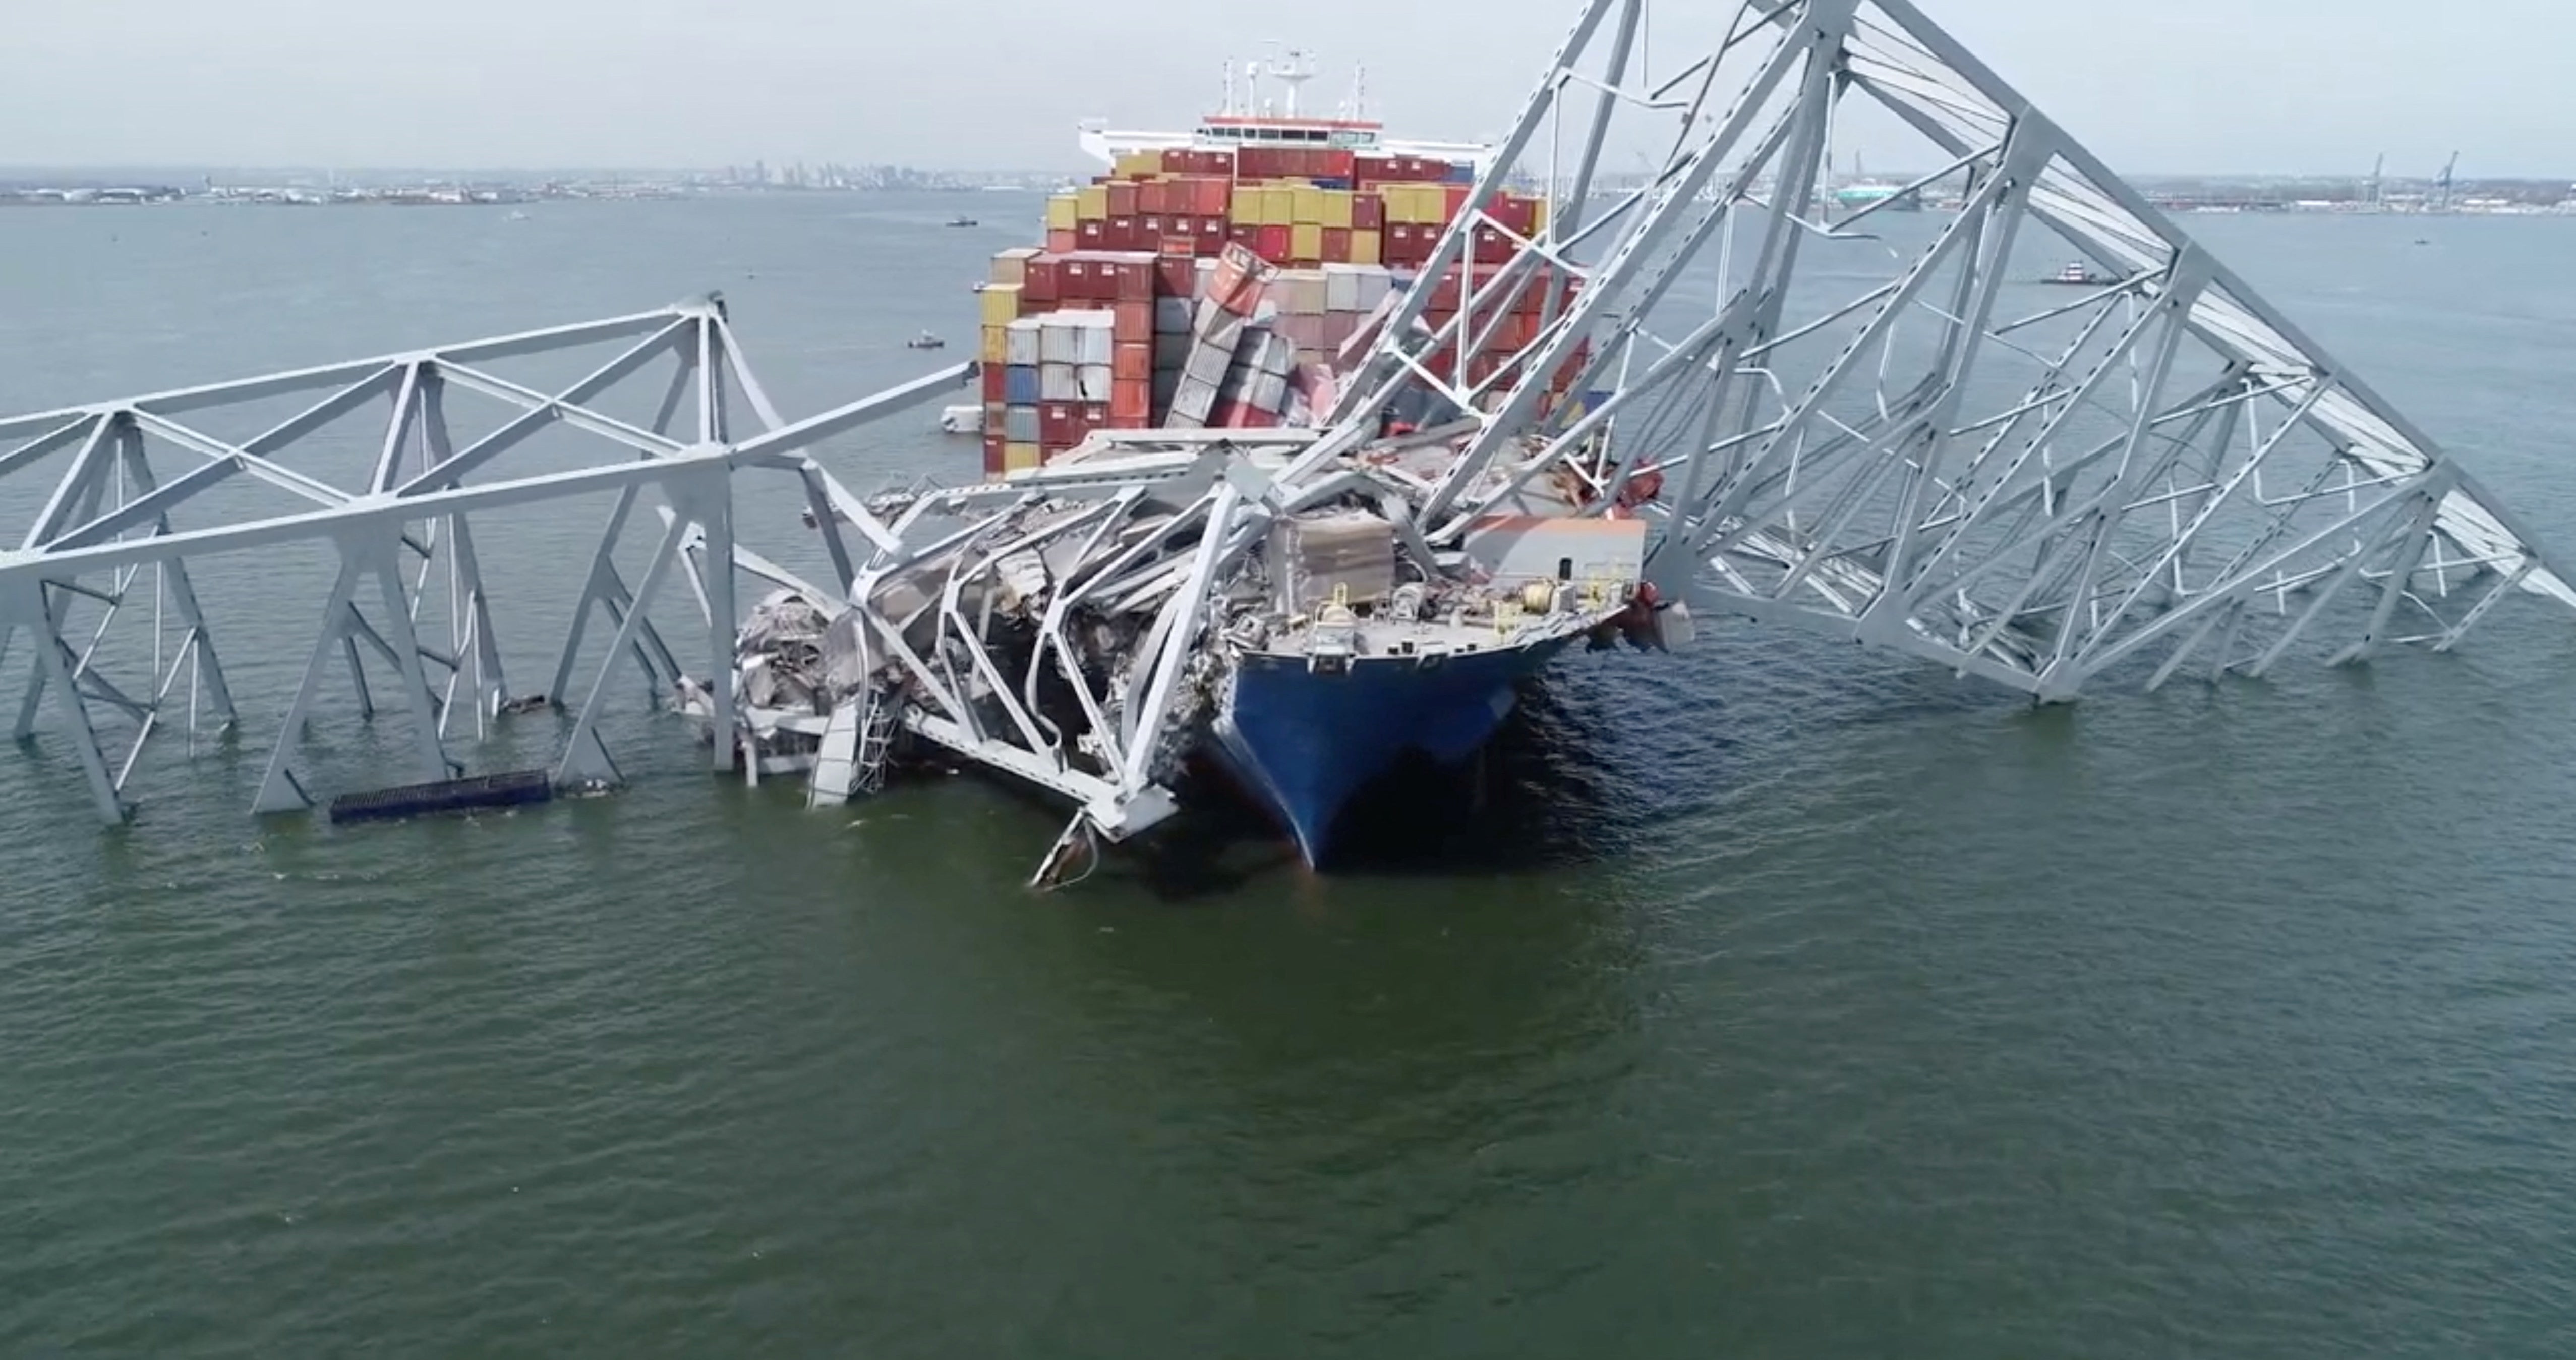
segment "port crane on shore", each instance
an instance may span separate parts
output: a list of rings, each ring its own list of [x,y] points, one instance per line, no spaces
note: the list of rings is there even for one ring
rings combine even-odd
[[[818,667],[872,696],[829,741],[880,751],[897,728],[1073,801],[1112,840],[1152,826],[1172,803],[1163,731],[1209,647],[1208,599],[1274,519],[1362,487],[1399,520],[1407,551],[1434,563],[1542,478],[1577,478],[1596,510],[1650,521],[1653,581],[1694,608],[1864,643],[2053,702],[2105,684],[2266,673],[2293,655],[2350,663],[2405,643],[2447,652],[2508,600],[2576,607],[2560,564],[2474,473],[1908,0],[1747,0],[1696,46],[1656,0],[1585,0],[1425,274],[1457,274],[1464,305],[1433,327],[1426,286],[1400,293],[1317,430],[1172,441],[979,485],[857,493],[868,459],[845,441],[863,425],[955,395],[967,363],[798,419],[770,402],[720,301],[0,418],[0,478],[36,487],[0,558],[0,656],[22,660],[21,736],[50,714],[104,820],[122,823],[146,752],[212,722],[272,741],[253,800],[261,812],[305,808],[320,792],[304,737],[338,675],[367,717],[383,683],[420,777],[440,780],[488,758],[479,738],[552,709],[555,779],[584,787],[623,779],[607,740],[630,666],[658,696],[686,690],[713,731],[713,768],[742,769],[744,592],[779,587],[850,605]],[[1027,589],[1033,573],[1072,572],[1104,595],[1149,602],[1109,707],[1068,719],[1038,711],[1044,656],[1074,654],[1081,619],[1050,609],[1029,657],[999,657],[978,644],[977,614]],[[610,507],[601,530],[561,571],[573,608],[543,689],[511,690],[499,645],[540,570],[486,577],[502,523],[588,498]],[[256,710],[202,585],[221,558],[259,569],[295,550],[323,556],[328,589],[258,602],[314,618],[291,692]],[[1927,173],[1889,198],[1846,209],[1818,192],[1835,120],[1862,103],[1913,137]],[[1452,417],[1410,438],[1450,440],[1459,455],[1437,476],[1409,481],[1367,464],[1398,395],[1428,387]],[[1475,233],[1510,229],[1484,210],[1516,175],[1558,188],[1554,212],[1507,265],[1479,264]],[[1487,310],[1537,289],[1547,300],[1537,335],[1483,370],[1428,359],[1485,348]],[[821,565],[798,572],[757,547],[780,505],[802,507]],[[872,585],[934,559],[955,563],[893,616],[869,614]],[[1936,183],[1966,181],[1960,208],[1903,231],[1888,204]],[[1042,542],[955,549],[1039,504],[1062,507]],[[2033,262],[2076,258],[2106,279],[2069,297],[2036,286]],[[1644,149],[1653,173],[1612,189],[1600,169]],[[1550,382],[1571,364],[1586,400],[1550,405]]]

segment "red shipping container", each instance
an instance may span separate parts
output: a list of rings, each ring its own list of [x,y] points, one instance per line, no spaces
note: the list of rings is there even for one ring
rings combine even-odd
[[[1212,256],[1220,253],[1225,243],[1231,238],[1230,225],[1223,216],[1202,218],[1198,220],[1198,229],[1194,245],[1194,254]]]
[[[1059,278],[1059,299],[1068,302],[1086,301],[1099,296],[1094,276],[1098,266],[1086,255],[1077,255],[1063,262]]]
[[[1481,265],[1499,265],[1507,263],[1519,252],[1518,244],[1508,235],[1489,225],[1478,225],[1474,232],[1474,260]]]
[[[1158,259],[1156,266],[1156,291],[1159,296],[1182,297],[1192,296],[1195,290],[1196,271],[1193,259],[1186,255],[1166,254]]]
[[[1005,402],[1007,398],[1006,367],[998,363],[983,363],[980,369],[980,383],[982,400],[987,403]]]
[[[1363,193],[1356,196],[1353,203],[1353,229],[1361,231],[1383,231],[1385,227],[1384,206],[1383,199],[1376,193]]]
[[[1022,296],[1024,304],[1050,304],[1062,298],[1062,262],[1050,255],[1042,255],[1026,261]]]
[[[1355,176],[1357,158],[1355,153],[1347,149],[1333,148],[1316,153],[1323,168],[1320,173],[1329,177],[1351,178]]]
[[[1140,380],[1116,382],[1113,386],[1110,413],[1112,427],[1129,429],[1144,428],[1150,424],[1151,414],[1150,345],[1146,357],[1149,368],[1148,376]]]
[[[985,434],[982,439],[983,453],[983,471],[986,478],[998,477],[1005,470],[1005,438],[1001,431],[992,431]]]
[[[1058,448],[1069,447],[1078,440],[1080,428],[1079,407],[1074,403],[1052,402],[1040,406],[1040,434],[1042,443]]]
[[[1326,263],[1349,263],[1351,255],[1352,230],[1328,227],[1321,230],[1322,246],[1322,261]]]
[[[1054,228],[1045,233],[1045,250],[1051,254],[1068,254],[1080,247],[1079,229]]]
[[[1112,282],[1106,298],[1118,301],[1138,301],[1150,303],[1155,294],[1156,263],[1150,256],[1117,260],[1108,265]]]
[[[1103,249],[1120,252],[1131,251],[1137,248],[1135,243],[1140,239],[1138,219],[1132,215],[1126,216],[1113,215],[1109,220],[1104,236]]]
[[[1116,302],[1113,307],[1113,332],[1115,341],[1123,345],[1130,342],[1142,342],[1150,345],[1154,330],[1154,303],[1150,300]]]
[[[1109,402],[1080,404],[1077,408],[1078,432],[1084,434],[1110,426],[1111,416]]]
[[[1100,220],[1085,220],[1079,223],[1077,231],[1077,246],[1081,249],[1101,249],[1106,247],[1107,224]]]
[[[1426,306],[1428,312],[1452,317],[1459,311],[1462,292],[1462,280],[1454,266],[1450,271],[1444,273],[1434,282],[1430,298]]]
[[[1190,211],[1199,217],[1224,217],[1231,209],[1231,187],[1225,179],[1212,177],[1192,180]]]
[[[1143,250],[1155,248],[1166,233],[1168,219],[1160,215],[1145,215],[1136,219],[1136,244],[1127,248]]]
[[[1114,182],[1107,186],[1107,204],[1108,214],[1111,218],[1134,217],[1139,211],[1139,188],[1134,182]]]
[[[1249,224],[1229,224],[1226,234],[1228,242],[1257,253],[1260,239],[1260,228]]]
[[[1257,228],[1254,252],[1265,260],[1275,263],[1287,261],[1290,256],[1293,239],[1291,226],[1282,225],[1274,226],[1266,225]]]
[[[1145,340],[1131,342],[1122,331],[1113,353],[1113,379],[1120,382],[1131,381],[1150,381],[1153,367],[1154,349],[1149,325]]]

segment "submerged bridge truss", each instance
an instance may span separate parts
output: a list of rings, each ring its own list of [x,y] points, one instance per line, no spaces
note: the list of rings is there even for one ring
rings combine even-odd
[[[689,575],[709,620],[704,677],[721,728],[730,726],[737,595],[731,561],[736,473],[775,473],[797,482],[837,553],[852,501],[802,450],[869,421],[947,395],[967,373],[963,365],[795,423],[783,421],[751,373],[716,297],[632,316],[0,419],[0,494],[24,485],[38,468],[57,472],[49,494],[6,501],[31,511],[0,560],[0,661],[15,644],[31,655],[14,734],[30,738],[49,694],[104,818],[124,819],[128,779],[155,738],[239,723],[223,645],[199,601],[199,568],[218,556],[261,570],[261,556],[298,544],[327,544],[337,568],[256,796],[257,811],[292,810],[314,801],[295,760],[308,715],[340,662],[365,714],[376,712],[365,661],[380,662],[409,721],[413,762],[423,783],[462,772],[447,746],[467,724],[478,738],[511,706],[494,619],[496,598],[471,526],[478,516],[585,496],[614,495],[615,507],[595,544],[546,698],[576,714],[554,769],[567,785],[617,777],[596,725],[611,668],[630,655],[657,686],[676,684],[682,667],[646,611],[675,564],[724,563]],[[640,497],[651,492],[671,509],[650,564],[631,588],[612,557]],[[575,353],[608,344],[616,355],[560,390],[541,391],[494,372],[504,362]],[[310,401],[246,438],[207,433],[223,416],[286,398]],[[602,409],[618,388],[661,379],[659,404],[638,424]],[[577,665],[594,618],[615,630],[613,644],[572,703]],[[334,437],[355,477],[320,476],[304,454]],[[463,395],[487,403],[478,438],[458,438],[451,415]],[[552,431],[584,437],[551,443],[545,464],[518,465],[531,441]],[[733,768],[735,744],[714,742],[715,767]],[[735,404],[748,405],[756,431],[736,433]],[[226,495],[247,480],[281,496]],[[685,538],[713,548],[695,559],[678,551]]]
[[[737,692],[746,576],[850,614],[822,664],[898,677],[900,722],[917,736],[1070,797],[1113,838],[1159,819],[1172,752],[1160,736],[1206,640],[1214,582],[1282,516],[1355,491],[1376,497],[1414,559],[1434,562],[1540,478],[1573,475],[1653,522],[1652,575],[1667,596],[1896,650],[2053,701],[2103,679],[2263,673],[2294,653],[2352,662],[2398,642],[2446,650],[2516,593],[2576,607],[2576,595],[2521,521],[2440,447],[1905,0],[1588,0],[1430,269],[1462,275],[1456,319],[1429,325],[1429,287],[1404,293],[1322,429],[1243,441],[1196,435],[999,484],[859,498],[816,459],[826,440],[954,392],[966,365],[792,423],[753,379],[720,302],[0,419],[0,661],[26,659],[15,732],[27,738],[50,706],[104,818],[124,819],[136,762],[157,739],[237,721],[232,652],[199,598],[203,564],[320,544],[335,567],[255,794],[262,812],[309,806],[305,721],[342,673],[370,717],[369,664],[391,679],[422,781],[460,772],[456,749],[513,711],[557,707],[572,719],[552,764],[565,785],[619,778],[598,728],[612,671],[633,664],[659,693],[684,691],[715,732],[714,767],[735,768],[758,716]],[[491,517],[590,496],[615,506],[572,574],[579,596],[543,691],[509,689],[495,620],[518,580],[487,577]],[[1399,395],[1425,387],[1450,399],[1462,457],[1431,477],[1351,471]],[[831,578],[816,587],[737,542],[741,479],[784,486],[818,533]],[[840,797],[895,718],[864,704],[811,722]],[[1481,208],[1507,186],[1546,188],[1555,209],[1506,264],[1479,264],[1478,237],[1510,231]],[[984,646],[996,604],[1026,598],[1031,564],[1051,585],[1025,657]],[[705,631],[674,646],[647,614],[674,575],[690,585]],[[1902,184],[1835,184],[1840,148],[1864,143],[1871,160],[1928,167]],[[1068,614],[1105,603],[1136,623],[1112,666]],[[502,376],[503,366],[608,347],[612,357],[553,385]],[[651,557],[631,584],[613,557],[648,496]],[[1506,352],[1491,342],[1533,289],[1543,294],[1537,338]],[[216,419],[285,399],[303,404],[236,431]],[[1043,686],[1108,664],[1049,713]],[[1587,401],[1551,408],[1547,393],[1570,366]]]

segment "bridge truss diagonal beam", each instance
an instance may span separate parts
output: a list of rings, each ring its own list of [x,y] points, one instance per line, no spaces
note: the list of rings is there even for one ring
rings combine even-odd
[[[712,699],[719,731],[733,722],[735,477],[746,473],[837,506],[861,504],[811,456],[839,434],[953,392],[971,370],[961,365],[791,424],[750,372],[721,300],[712,295],[655,311],[0,419],[0,541],[18,545],[0,552],[0,663],[22,659],[18,736],[38,736],[49,701],[104,821],[123,822],[138,804],[131,783],[149,746],[183,733],[189,749],[260,720],[225,661],[243,649],[242,609],[261,615],[269,644],[280,619],[314,617],[251,801],[260,812],[306,808],[320,795],[308,736],[339,720],[330,700],[342,676],[360,719],[399,715],[415,777],[443,780],[489,758],[481,743],[542,709],[562,710],[570,737],[550,763],[568,780],[615,779],[601,725],[615,706],[606,673],[632,659],[658,703],[683,685]],[[635,503],[656,499],[707,552],[691,586],[708,610],[704,646],[675,650],[648,613],[671,544],[646,564],[646,588],[632,590],[613,556]],[[495,591],[477,519],[589,496],[615,504],[606,532],[584,548],[590,562],[544,563],[560,534],[503,536],[511,570]],[[545,582],[576,591],[547,692],[516,697],[508,690],[503,646]],[[587,622],[604,610],[618,642],[584,674]],[[317,618],[287,579],[323,553]],[[727,412],[745,402],[758,429],[737,442]],[[715,741],[712,764],[731,769],[737,743]],[[211,614],[236,635],[220,660]]]
[[[2404,642],[2450,649],[2509,594],[2576,608],[2576,592],[2518,515],[2419,427],[1907,0],[1743,0],[1729,9],[1667,0],[1588,0],[1426,270],[1456,275],[1456,310],[1434,317],[1430,288],[1410,289],[1341,393],[1334,444],[1360,439],[1394,389],[1427,380],[1453,399],[1471,428],[1465,459],[1410,507],[1425,540],[1444,545],[1555,474],[1587,484],[1596,511],[1632,503],[1655,520],[1657,581],[1713,609],[1893,649],[2056,701],[2115,674],[2159,684],[2195,657],[2215,674],[2264,672],[2293,654],[2356,662]],[[1549,194],[1548,220],[1509,265],[1480,264],[1475,239],[1504,228],[1485,210],[1506,190]],[[1542,320],[1525,344],[1494,346],[1482,317],[1527,306]],[[1856,182],[1844,169],[1861,153],[1914,168],[1892,181]],[[1532,448],[1543,455],[1506,478],[1490,471]]]

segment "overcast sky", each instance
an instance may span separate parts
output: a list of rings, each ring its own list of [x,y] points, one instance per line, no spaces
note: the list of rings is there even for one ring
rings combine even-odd
[[[802,160],[976,168],[1080,169],[1070,125],[1095,114],[1127,126],[1180,127],[1215,101],[1222,58],[1259,56],[1267,39],[1316,50],[1326,74],[1309,89],[1339,98],[1354,63],[1366,63],[1374,102],[1401,136],[1468,138],[1498,133],[1577,10],[1574,0],[1301,0],[1269,6],[1221,0],[122,0],[17,0],[0,23],[0,165],[671,167]],[[2576,41],[2576,0],[2489,0],[2454,8],[2390,0],[1919,0],[1926,10],[2114,165],[2132,171],[2366,171],[2382,150],[2393,174],[2427,175],[2456,148],[2465,174],[2576,175],[2576,110],[2564,69]]]

